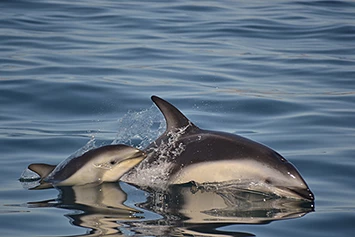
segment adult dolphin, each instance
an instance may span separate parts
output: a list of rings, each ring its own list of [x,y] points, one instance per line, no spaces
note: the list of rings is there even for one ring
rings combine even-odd
[[[120,144],[116,145],[109,145],[90,150],[82,155],[74,158],[69,158],[63,161],[56,166],[54,165],[42,164],[38,163],[29,165],[28,168],[40,176],[40,185],[34,189],[46,188],[54,186],[70,186],[90,184],[99,184],[105,182],[112,182],[116,181],[124,174],[144,159],[146,155],[142,150],[125,145]]]
[[[189,120],[176,108],[171,104],[164,100],[156,96],[150,97],[163,114],[166,121],[166,131],[155,141],[148,146],[145,151],[148,155],[146,159],[137,167],[130,172],[133,173],[151,166],[158,163],[162,160],[167,159],[171,164],[168,169],[168,184],[178,184],[187,183],[191,181],[199,183],[216,183],[230,182],[240,186],[240,188],[259,192],[276,194],[277,196],[309,200],[314,200],[314,196],[305,181],[295,167],[283,157],[275,151],[266,146],[238,135],[223,132],[203,130],[199,128]]]

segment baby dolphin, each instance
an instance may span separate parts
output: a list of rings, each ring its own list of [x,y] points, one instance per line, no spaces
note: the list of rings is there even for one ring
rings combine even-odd
[[[303,178],[294,166],[278,153],[264,145],[237,135],[223,132],[203,130],[199,128],[190,121],[176,108],[166,101],[156,96],[152,96],[153,101],[164,115],[166,122],[166,131],[154,142],[149,145],[145,150],[148,155],[146,159],[136,169],[131,170],[130,173],[139,171],[140,167],[143,169],[151,164],[159,163],[162,156],[167,157],[171,163],[168,176],[168,182],[171,184],[179,184],[191,182],[202,183],[228,183],[232,181],[242,189],[266,193],[275,194],[282,197],[310,200],[314,200],[314,196]],[[172,151],[166,156],[166,151],[169,146]]]
[[[56,166],[44,164],[32,164],[28,166],[28,169],[38,174],[41,179],[41,188],[45,188],[53,186],[68,186],[83,185],[92,183],[99,184],[105,182],[112,182],[117,181],[120,177],[144,159],[146,156],[144,152],[138,149],[125,145],[120,144],[116,145],[109,145],[90,150],[82,155],[74,158],[69,158],[63,161]]]

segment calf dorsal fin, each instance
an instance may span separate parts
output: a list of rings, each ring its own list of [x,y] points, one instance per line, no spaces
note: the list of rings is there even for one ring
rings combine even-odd
[[[43,179],[46,178],[55,168],[56,167],[55,165],[51,165],[40,163],[36,163],[28,166],[28,170],[29,169],[34,172],[38,174],[42,180]]]

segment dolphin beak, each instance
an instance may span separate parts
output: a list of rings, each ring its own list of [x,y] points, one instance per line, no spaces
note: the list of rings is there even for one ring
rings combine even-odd
[[[315,198],[314,195],[311,190],[307,187],[308,188],[290,187],[285,187],[275,186],[276,188],[274,193],[277,195],[286,197],[290,198],[306,200],[307,201],[313,202]]]
[[[140,150],[136,150],[138,151],[134,153],[129,159],[142,158],[143,159],[147,156],[146,153]]]
[[[310,189],[308,188],[304,189],[296,188],[289,188],[290,191],[297,196],[305,200],[312,201],[314,201],[314,195]]]

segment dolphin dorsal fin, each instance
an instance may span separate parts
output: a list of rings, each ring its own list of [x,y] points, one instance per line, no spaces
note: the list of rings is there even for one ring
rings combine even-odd
[[[169,131],[177,129],[175,128],[180,128],[185,127],[189,125],[193,128],[198,128],[174,106],[168,102],[158,97],[153,95],[151,98],[152,100],[156,105],[162,113],[164,115],[166,122],[166,131]]]
[[[34,172],[38,174],[41,178],[42,179],[46,177],[53,171],[56,166],[55,165],[51,165],[40,163],[36,163],[28,166],[28,170],[29,169]]]

